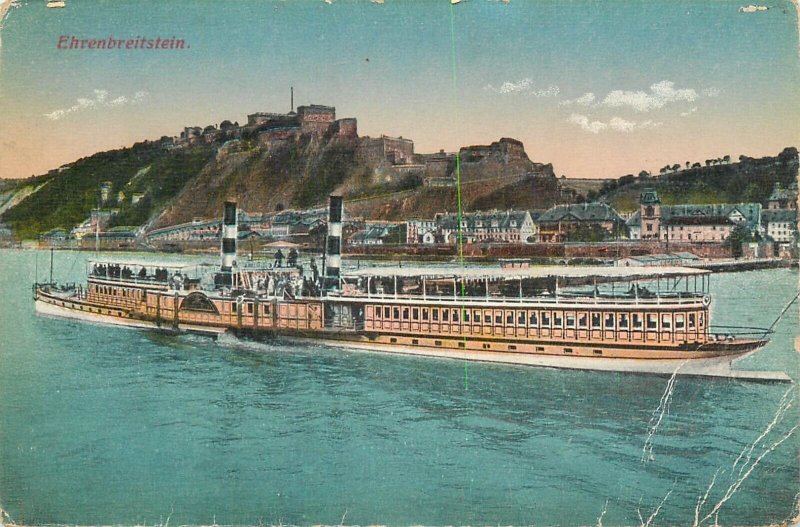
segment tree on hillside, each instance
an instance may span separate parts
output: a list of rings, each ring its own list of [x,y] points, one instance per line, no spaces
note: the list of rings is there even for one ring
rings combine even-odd
[[[731,159],[730,155],[726,155],[723,157],[723,161],[725,164],[729,164],[731,160]]]
[[[672,165],[671,170],[674,172],[676,172],[680,170],[681,165],[676,163],[677,164]]]
[[[691,167],[692,169],[697,168],[701,168],[701,164],[699,162],[695,162]]]

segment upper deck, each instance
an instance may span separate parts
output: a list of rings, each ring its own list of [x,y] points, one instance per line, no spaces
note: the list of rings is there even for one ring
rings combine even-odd
[[[663,304],[668,305],[699,305],[708,303],[709,271],[679,267],[645,267],[629,268],[589,266],[584,267],[544,266],[517,268],[438,266],[379,266],[343,272],[341,291],[328,293],[330,300],[346,300],[385,299],[400,302],[443,302],[501,304],[516,303],[591,305]]]

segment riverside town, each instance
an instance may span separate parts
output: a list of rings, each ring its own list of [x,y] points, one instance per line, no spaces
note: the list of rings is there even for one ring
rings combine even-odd
[[[136,1],[0,0],[0,451],[0,526],[423,526],[484,525],[756,527],[800,525],[800,188],[800,109],[797,1],[773,0],[760,6],[739,1],[359,0]]]
[[[342,346],[446,357],[458,352],[476,360],[599,370],[670,373],[681,360],[684,375],[786,380],[785,373],[732,370],[731,363],[765,346],[769,330],[714,329],[709,317],[711,272],[789,267],[797,264],[797,149],[790,147],[771,158],[716,159],[665,166],[656,175],[645,171],[613,180],[581,181],[556,176],[552,165],[531,161],[521,141],[506,137],[487,145],[466,146],[455,152],[417,153],[411,138],[359,136],[356,118],[337,118],[335,107],[315,104],[294,106],[292,89],[291,111],[250,113],[244,125],[227,120],[215,125],[185,127],[176,135],[135,144],[129,151],[136,169],[119,172],[109,164],[101,172],[87,171],[85,159],[50,172],[45,178],[70,179],[95,198],[80,217],[24,208],[47,190],[46,179],[36,180],[34,193],[4,214],[8,242],[57,249],[144,251],[223,255],[219,268],[154,266],[98,258],[91,266],[86,286],[39,283],[34,288],[37,309],[44,313],[138,327],[151,327],[215,335],[227,332],[258,338],[270,335],[324,340]],[[700,184],[719,187],[714,203],[683,203],[676,191]],[[227,199],[208,190],[226,180],[225,187],[244,189]],[[461,211],[448,210],[458,190],[466,203]],[[288,160],[307,167],[286,174]],[[741,186],[742,178],[759,180],[758,186]],[[58,224],[42,232],[48,221]]]

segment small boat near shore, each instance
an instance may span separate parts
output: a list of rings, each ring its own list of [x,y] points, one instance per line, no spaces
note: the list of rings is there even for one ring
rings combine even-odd
[[[314,258],[301,261],[293,249],[285,259],[279,248],[274,262],[237,262],[237,204],[226,201],[223,221],[220,265],[156,265],[146,262],[93,261],[88,265],[86,285],[60,286],[53,282],[33,284],[33,296],[38,313],[125,326],[212,335],[227,333],[258,340],[276,338],[328,344],[357,350],[546,367],[670,375],[677,374],[773,381],[790,381],[784,372],[745,372],[732,369],[732,363],[767,345],[768,329],[719,327],[711,324],[710,270],[676,267],[535,266],[531,267],[377,266],[341,270],[342,199],[332,195],[328,221],[328,236],[320,270]]]

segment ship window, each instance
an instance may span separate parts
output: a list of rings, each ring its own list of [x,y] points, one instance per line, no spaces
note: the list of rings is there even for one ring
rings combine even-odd
[[[484,323],[487,324],[491,324],[492,320],[492,318],[491,313],[487,312],[485,312],[484,317]]]
[[[517,320],[517,324],[520,326],[524,326],[525,322],[525,312],[523,311],[519,311],[518,313]]]
[[[569,312],[566,315],[566,327],[569,328],[575,328],[576,322],[575,313]]]
[[[549,327],[550,325],[550,313],[545,311],[541,312],[541,323],[542,327]]]
[[[264,315],[269,315],[269,305],[264,303],[263,308]]]
[[[374,314],[375,314],[375,318],[381,318],[381,313],[382,311],[380,307],[378,306],[373,308]]]
[[[435,340],[434,342],[436,346],[442,346],[442,341],[439,340]]]
[[[469,311],[465,309],[463,311],[463,318],[464,322],[469,322],[470,320],[470,318]]]
[[[444,322],[448,322],[449,320],[449,310],[447,309],[443,309],[442,312],[442,319]]]
[[[621,329],[627,330],[629,326],[629,322],[628,315],[627,313],[623,313],[618,315],[618,327]]]
[[[653,330],[657,329],[657,315],[655,314],[651,313],[647,314],[647,329],[649,330]]]
[[[412,343],[413,345],[417,345],[419,344],[419,340],[417,339],[412,339]]]
[[[461,348],[465,348],[465,342],[458,342],[458,347]]]
[[[394,319],[399,320],[400,318],[400,312],[398,307],[394,307],[396,308],[393,308],[393,317]]]
[[[423,308],[422,311],[422,320],[426,321],[429,320],[429,311],[427,308]]]
[[[490,345],[489,343],[485,343],[482,345],[483,349],[490,349]]]
[[[662,317],[662,328],[663,330],[667,330],[671,329],[671,315],[667,314],[663,314]]]
[[[701,311],[701,313],[699,313],[698,324],[700,328],[704,327],[704,315]]]
[[[544,347],[542,346],[536,346],[535,350],[537,351],[535,352],[544,352]]]
[[[439,309],[437,308],[435,308],[431,310],[432,318],[433,321],[438,321],[439,319]]]
[[[566,354],[571,354],[573,353],[573,349],[571,348],[563,348],[563,352]]]
[[[501,325],[502,323],[502,313],[498,311],[499,312],[495,312],[495,324],[497,325]]]
[[[633,328],[638,330],[642,329],[643,323],[642,319],[642,315],[639,313],[634,313],[633,316]]]
[[[529,326],[534,327],[538,326],[538,321],[537,312],[533,311],[535,312],[529,312]]]
[[[509,345],[508,347],[509,351],[515,351],[517,348],[517,346],[515,345]]]
[[[412,319],[415,320],[419,320],[419,308],[416,308],[416,307],[412,309]]]
[[[594,355],[602,355],[602,350],[598,349],[594,349],[593,352]]]
[[[599,329],[601,325],[601,317],[599,313],[592,313],[591,316],[591,327],[594,329]]]
[[[675,329],[677,330],[681,330],[685,328],[685,318],[683,314],[676,314],[675,317]]]
[[[562,328],[563,316],[562,312],[558,311],[554,311],[553,314],[553,327],[558,328]]]
[[[696,316],[693,312],[688,315],[688,328],[691,329],[695,329],[696,325],[695,324],[696,320]]]
[[[473,323],[478,324],[480,323],[480,311],[476,310],[474,310],[473,313]]]
[[[587,321],[588,322],[586,313],[581,313],[578,318],[578,322],[579,328],[584,329],[588,327]]]
[[[390,338],[390,343],[397,343],[397,338],[393,337]]]
[[[604,324],[606,329],[614,329],[614,315],[611,313],[607,313],[605,316],[605,324]]]
[[[252,303],[248,303],[247,306],[247,310],[248,314],[252,314],[253,312],[253,305]]]
[[[408,320],[409,318],[409,308],[405,307],[407,308],[403,308],[403,314],[402,318],[405,320]]]
[[[506,314],[506,324],[509,325],[513,325],[514,323],[514,319],[513,312],[509,311],[507,311]]]
[[[383,318],[388,319],[389,319],[391,314],[391,310],[389,306],[383,308]]]

